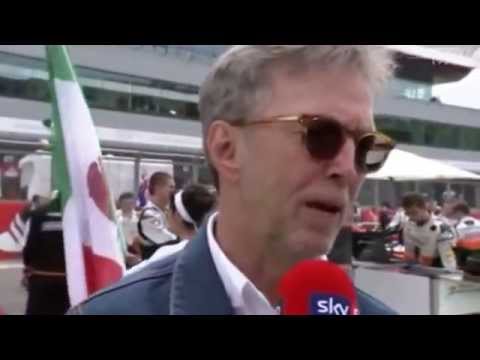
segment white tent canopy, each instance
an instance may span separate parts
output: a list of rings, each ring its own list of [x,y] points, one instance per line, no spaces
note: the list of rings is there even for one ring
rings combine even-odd
[[[398,149],[394,149],[390,155],[383,168],[378,172],[368,175],[367,179],[376,180],[413,181],[430,180],[480,180],[480,176],[474,173],[459,169],[453,166],[439,161],[426,158]]]

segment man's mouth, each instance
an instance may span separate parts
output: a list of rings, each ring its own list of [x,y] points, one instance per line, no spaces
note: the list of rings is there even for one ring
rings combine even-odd
[[[342,211],[342,207],[338,205],[330,203],[318,201],[307,201],[306,206],[315,210],[317,210],[329,213],[335,215],[341,212]]]

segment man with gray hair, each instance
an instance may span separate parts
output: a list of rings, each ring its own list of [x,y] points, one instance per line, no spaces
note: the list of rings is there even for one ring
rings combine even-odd
[[[218,212],[209,218],[206,225],[181,253],[149,266],[140,272],[125,278],[117,285],[94,296],[75,309],[71,313],[102,314],[236,314],[240,315],[277,314],[279,280],[294,265],[302,260],[316,258],[328,253],[353,204],[366,175],[382,166],[393,147],[393,141],[376,131],[373,121],[373,97],[391,75],[393,64],[392,55],[384,47],[368,45],[244,45],[233,47],[218,59],[201,88],[200,97],[200,114],[203,125],[204,147],[219,191]],[[358,290],[359,309],[361,314],[393,314],[391,310],[377,300]]]

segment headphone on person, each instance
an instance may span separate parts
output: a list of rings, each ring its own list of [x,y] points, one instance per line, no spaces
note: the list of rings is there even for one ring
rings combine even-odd
[[[193,220],[188,211],[185,207],[183,201],[182,196],[184,192],[185,191],[181,190],[174,195],[173,202],[175,210],[179,215],[183,221],[189,224],[194,226],[195,229],[197,229],[197,225],[195,221]]]
[[[177,213],[185,224],[198,229],[201,225],[205,217],[213,208],[216,202],[216,195],[206,187],[201,185],[193,185],[189,185],[189,186],[173,195],[171,201],[171,211]]]

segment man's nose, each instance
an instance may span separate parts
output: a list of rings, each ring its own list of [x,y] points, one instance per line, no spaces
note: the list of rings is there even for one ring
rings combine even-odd
[[[356,163],[356,147],[353,139],[348,138],[341,147],[338,152],[333,159],[327,161],[327,176],[331,178],[340,179],[344,181],[349,181],[356,178],[360,175],[357,168]]]

